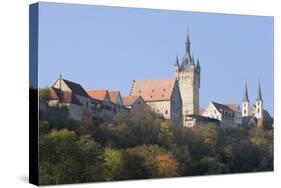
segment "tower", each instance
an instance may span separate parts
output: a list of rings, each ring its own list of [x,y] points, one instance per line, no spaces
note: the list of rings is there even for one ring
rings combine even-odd
[[[245,90],[243,99],[242,104],[242,117],[250,116],[251,115],[250,110],[250,104],[248,96],[247,82],[245,82]]]
[[[190,41],[188,32],[187,31],[187,36],[185,44],[186,47],[184,56],[182,61],[180,65],[178,62],[178,58],[176,59],[175,70],[175,77],[178,81],[182,100],[182,105],[183,123],[185,127],[186,125],[185,123],[186,115],[195,114],[199,114],[199,99],[200,77],[200,72],[201,70],[199,60],[197,57],[197,63],[195,64],[193,55],[191,57],[190,48],[191,44]]]
[[[257,119],[262,119],[263,117],[263,101],[261,93],[261,88],[260,83],[259,81],[258,87],[258,91],[257,95],[256,104],[255,104],[256,106],[255,115]]]

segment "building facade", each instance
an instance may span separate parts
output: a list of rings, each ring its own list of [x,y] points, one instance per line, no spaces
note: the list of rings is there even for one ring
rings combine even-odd
[[[182,123],[182,102],[177,79],[163,79],[161,80],[134,80],[131,89],[130,96],[141,96],[146,103],[148,105],[157,113],[162,114],[165,119],[170,119],[176,123],[176,124],[181,125]]]
[[[232,125],[241,125],[242,123],[242,116],[240,108],[238,104],[222,104],[215,102],[211,101],[208,106],[202,113],[203,116],[216,119],[220,121],[222,127],[228,127]]]

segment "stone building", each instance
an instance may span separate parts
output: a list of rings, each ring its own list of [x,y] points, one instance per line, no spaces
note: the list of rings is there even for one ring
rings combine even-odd
[[[96,101],[100,101],[99,102],[95,107],[95,103],[94,105],[93,103],[92,110],[95,111],[98,117],[96,118],[100,118],[102,119],[107,118],[111,118],[116,112],[114,106],[115,106],[114,103],[111,102],[110,96],[108,90],[87,90],[88,95],[90,96],[92,100]]]
[[[242,123],[242,117],[240,108],[238,104],[222,104],[215,102],[211,101],[206,109],[202,112],[202,116],[203,116],[216,119],[220,121],[222,127],[227,127],[233,125],[241,125]]]
[[[113,110],[116,112],[114,113],[122,111],[124,107],[123,108],[123,103],[121,95],[122,94],[118,91],[109,91],[111,90],[108,91],[109,97],[109,98],[111,102],[113,105]]]
[[[171,119],[173,121],[177,124],[181,124],[182,115],[182,103],[178,82],[176,79],[164,79],[160,80],[134,80],[132,86],[130,94],[130,96],[141,96],[148,106],[149,105],[156,112],[163,115],[163,117],[167,119]]]
[[[191,43],[189,38],[189,34],[187,32],[187,38],[185,44],[185,54],[180,65],[179,62],[178,57],[176,57],[176,62],[174,66],[175,71],[175,75],[174,79],[162,80],[138,80],[133,82],[132,90],[130,96],[142,96],[146,103],[150,106],[157,112],[162,114],[165,118],[180,122],[183,126],[190,127],[194,126],[192,119],[192,117],[187,115],[199,115],[199,99],[200,77],[200,73],[201,69],[199,59],[196,60],[196,65],[194,58],[191,54],[190,47],[191,49]]]
[[[201,69],[198,57],[195,64],[194,56],[191,56],[191,52],[190,51],[191,47],[191,43],[189,38],[189,34],[187,32],[187,38],[185,44],[185,53],[181,63],[180,65],[179,62],[178,57],[176,57],[176,62],[174,66],[175,72],[175,77],[177,81],[178,79],[179,86],[182,102],[182,108],[183,126],[187,127],[191,127],[195,125],[194,124],[190,123],[194,121],[190,121],[191,116],[187,116],[192,114],[197,115],[199,115],[199,99],[200,79],[200,75]]]
[[[80,84],[64,79],[63,80],[61,76],[60,77],[50,88],[50,99],[48,102],[48,106],[54,106],[63,105],[68,107],[68,113],[70,118],[77,120],[80,120],[84,117],[82,116],[91,115],[91,109],[90,105],[92,102],[91,98],[89,97],[87,93]]]

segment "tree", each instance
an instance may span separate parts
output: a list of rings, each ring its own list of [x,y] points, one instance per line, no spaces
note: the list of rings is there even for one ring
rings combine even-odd
[[[124,163],[123,158],[123,151],[121,150],[114,149],[110,148],[106,148],[103,155],[104,160],[104,164],[103,166],[104,170],[103,175],[104,180],[109,181],[117,180],[121,180],[124,179],[123,173],[122,171]]]
[[[173,133],[171,128],[171,124],[170,124],[166,121],[167,122],[162,122],[160,125],[159,137],[159,141],[161,145],[162,145],[166,148],[172,148],[173,146],[174,140]]]
[[[147,171],[148,177],[153,178],[158,177],[158,172],[156,164],[155,159],[157,155],[165,154],[166,153],[165,149],[162,148],[157,145],[139,145],[139,146],[132,148],[130,148],[126,150],[128,154],[133,155],[135,155],[143,159],[145,168]]]
[[[228,173],[228,169],[223,163],[219,162],[217,158],[213,157],[205,157],[201,159],[198,164],[199,173],[204,175],[217,174]]]
[[[157,169],[157,177],[174,177],[179,176],[178,168],[178,164],[176,160],[171,156],[173,155],[167,154],[162,154],[155,156],[155,161]]]
[[[49,134],[40,136],[39,157],[39,167],[40,185],[52,184],[71,183],[79,182],[79,173],[80,167],[79,163],[77,159],[77,154],[78,148],[76,143],[77,137],[74,131],[69,131],[64,129],[59,131],[53,129]]]
[[[78,141],[77,142],[79,149],[79,154],[78,159],[80,164],[81,172],[81,181],[84,182],[91,182],[102,181],[103,179],[102,172],[103,166],[102,151],[103,153],[101,146],[89,135],[82,135]]]

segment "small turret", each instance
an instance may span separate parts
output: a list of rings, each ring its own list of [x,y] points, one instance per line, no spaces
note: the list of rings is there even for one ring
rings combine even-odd
[[[196,69],[198,71],[202,70],[201,69],[199,61],[199,58],[197,58]]]
[[[179,66],[178,56],[176,56],[176,63],[174,64],[175,72],[178,73],[180,67]]]

